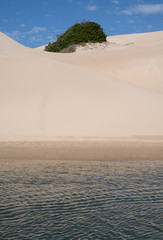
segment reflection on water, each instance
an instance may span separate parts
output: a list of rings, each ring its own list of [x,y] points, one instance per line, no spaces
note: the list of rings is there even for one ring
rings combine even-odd
[[[162,239],[163,232],[161,228],[162,206],[162,175],[163,165],[161,161],[88,161],[32,161],[0,160],[0,239],[103,239]]]

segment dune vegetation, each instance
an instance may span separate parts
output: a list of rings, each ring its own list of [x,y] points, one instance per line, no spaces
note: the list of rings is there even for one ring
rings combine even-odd
[[[46,47],[45,45],[45,51],[54,52],[75,52],[76,49],[76,45],[81,44],[85,44],[89,42],[94,43],[98,42],[101,43],[106,41],[106,39],[107,35],[104,32],[100,25],[94,22],[87,21],[83,21],[85,22],[75,24],[69,28],[66,32],[60,35],[58,35],[57,40],[57,41],[49,43]]]

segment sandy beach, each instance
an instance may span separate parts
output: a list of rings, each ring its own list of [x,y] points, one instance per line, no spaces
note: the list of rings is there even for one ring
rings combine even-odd
[[[62,139],[54,141],[36,141],[30,142],[26,141],[14,142],[0,142],[0,159],[6,159],[10,160],[14,159],[27,160],[163,160],[163,137],[145,137],[141,137],[125,138],[120,138],[98,139],[94,140],[88,139],[70,139],[64,140]]]
[[[150,33],[125,35],[108,37],[108,42],[102,45],[96,44],[78,48],[76,53],[65,54],[43,52],[43,47],[32,49],[25,47],[0,32],[0,56],[1,66],[0,77],[1,81],[0,96],[0,159],[62,159],[83,160],[154,159],[163,159],[163,52],[163,31]]]

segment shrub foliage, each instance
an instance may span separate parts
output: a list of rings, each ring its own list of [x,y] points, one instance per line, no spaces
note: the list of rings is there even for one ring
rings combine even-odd
[[[106,37],[107,37],[100,25],[94,22],[86,21],[87,22],[82,22],[80,25],[79,23],[74,25],[68,29],[65,33],[58,36],[56,42],[49,43],[45,48],[45,51],[54,52],[71,52],[75,51],[75,49],[74,45],[90,42],[94,43],[98,42],[101,43],[106,41]],[[68,49],[68,51],[67,51],[63,49]]]

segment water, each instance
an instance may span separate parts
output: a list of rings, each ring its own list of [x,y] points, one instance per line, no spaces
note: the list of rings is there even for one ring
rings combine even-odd
[[[162,219],[163,209],[162,180],[163,161],[87,161],[50,161],[4,160],[0,160],[0,239],[67,239],[155,239],[157,240],[162,239],[163,233]]]

